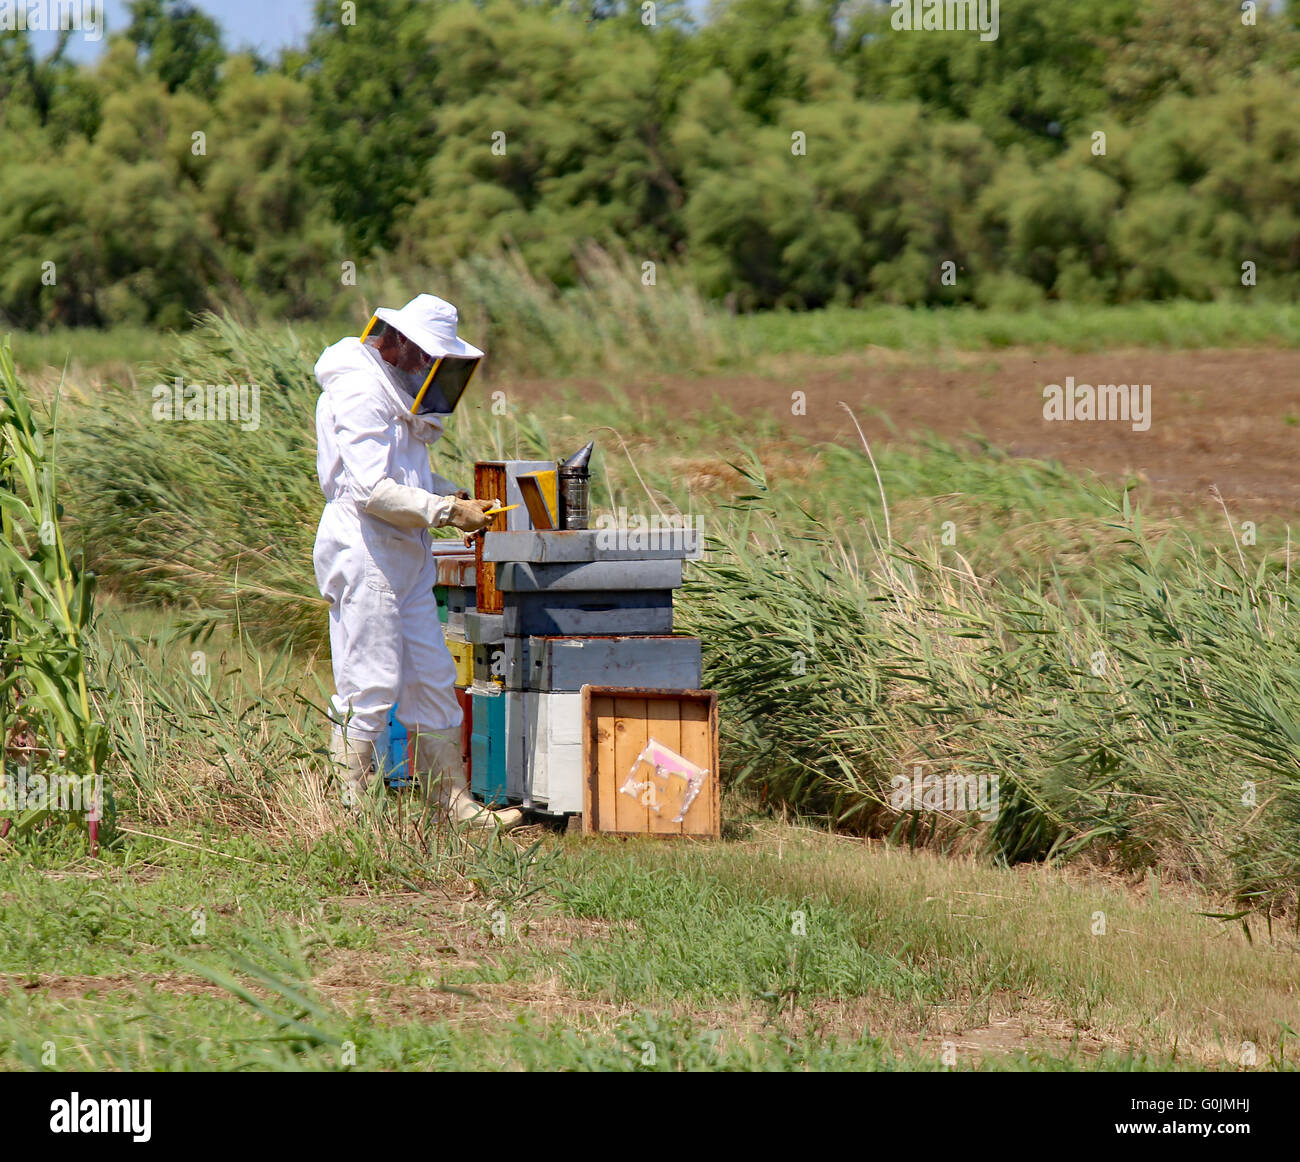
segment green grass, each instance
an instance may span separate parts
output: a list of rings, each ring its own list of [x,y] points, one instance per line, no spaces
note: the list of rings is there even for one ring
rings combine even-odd
[[[573,372],[634,371],[649,365],[676,371],[737,361],[742,356],[729,315],[706,302],[675,272],[663,270],[654,286],[642,285],[640,265],[628,256],[590,246],[579,257],[580,283],[562,292],[530,271],[516,253],[460,261],[448,273],[392,269],[379,261],[347,299],[348,309],[340,317],[322,318],[290,326],[245,320],[263,344],[301,343],[312,365],[322,349],[345,334],[360,334],[375,306],[402,304],[418,291],[430,287],[460,307],[460,332],[488,352],[483,375],[494,380],[513,375],[565,375]],[[157,334],[137,327],[123,326],[109,330],[65,329],[19,335],[15,341],[16,359],[23,374],[41,373],[42,383],[56,383],[66,361],[81,377],[129,379],[135,366],[186,359],[189,332]],[[182,366],[181,373],[194,380],[192,369]],[[197,329],[206,327],[205,319],[194,319]]]
[[[467,313],[461,329],[489,352],[486,375],[498,381],[518,375],[558,377],[572,373],[714,370],[762,363],[765,357],[789,355],[830,356],[875,347],[920,352],[1053,347],[1093,352],[1118,347],[1185,349],[1262,347],[1291,348],[1300,345],[1300,306],[1274,303],[1147,303],[1118,306],[1046,305],[1024,310],[974,308],[834,307],[808,312],[766,312],[734,317],[683,292],[646,288],[607,258],[587,289],[552,303],[541,288],[518,284],[512,271],[477,263],[462,270],[454,288],[443,288]],[[15,359],[21,371],[32,375],[69,364],[81,379],[123,378],[132,366],[170,361],[183,347],[181,336],[128,325],[105,330],[65,328],[14,335]],[[357,333],[364,324],[360,309],[354,319],[260,326],[270,340],[282,344],[291,332],[312,358],[344,333]],[[384,275],[369,291],[375,303],[402,301],[411,291],[407,281]]]
[[[1150,532],[1118,501],[1110,519],[1094,528],[1105,547],[1074,562],[1045,553],[1049,564],[1029,573],[1016,565],[993,572],[979,553],[957,554],[934,537],[914,543],[828,527],[819,520],[789,521],[756,503],[748,522],[720,530],[717,556],[698,569],[680,604],[679,623],[705,640],[707,681],[720,691],[730,771],[737,784],[869,834],[907,834],[911,841],[978,846],[1008,861],[1104,851],[1123,867],[1180,866],[1249,910],[1292,912],[1300,869],[1299,692],[1289,644],[1295,639],[1294,584],[1278,546],[1233,549]],[[892,780],[919,767],[924,775],[996,777],[1001,785],[995,820],[989,827],[963,811],[924,812],[890,804]]]
[[[22,372],[31,373],[48,369],[62,369],[65,363],[82,370],[117,369],[153,360],[173,342],[175,336],[144,327],[120,325],[107,329],[81,328],[55,328],[45,332],[18,332],[13,335],[14,360]]]
[[[939,992],[929,976],[904,963],[885,947],[864,948],[861,919],[826,899],[784,898],[702,872],[697,851],[689,859],[653,858],[642,852],[612,867],[609,850],[581,859],[568,860],[562,898],[574,915],[627,923],[604,939],[573,949],[561,975],[566,983],[588,991],[606,991],[612,1000],[635,999],[662,1003],[675,999],[704,1003],[759,998],[774,1004],[797,997],[851,998],[874,992],[901,998],[917,994],[932,998]],[[791,935],[799,914],[812,919],[806,937]]]
[[[964,308],[936,310],[881,306],[862,308],[833,307],[809,313],[771,312],[738,319],[742,348],[757,354],[796,354],[833,355],[874,346],[914,351],[979,350],[1018,347],[1056,347],[1074,351],[1094,351],[1120,347],[1186,348],[1295,347],[1300,345],[1300,305],[1272,303],[1257,304],[1173,302],[1106,306],[1054,304],[1021,310]]]
[[[1187,900],[1135,899],[1124,890],[1039,872],[1028,874],[868,847],[796,828],[763,824],[749,839],[700,846],[551,839],[528,850],[529,876],[550,886],[513,902],[452,885],[422,867],[341,882],[333,865],[296,843],[214,832],[119,838],[101,861],[89,862],[70,839],[28,841],[0,864],[0,1068],[105,1069],[856,1069],[942,1070],[945,1042],[956,1046],[956,1069],[1234,1069],[1245,1042],[1255,1046],[1258,1069],[1289,1068],[1296,1043],[1288,1018],[1291,948],[1268,940],[1253,945],[1192,914]],[[476,856],[483,867],[511,859],[503,848]],[[980,1030],[1003,1029],[1003,1041],[979,1047]],[[1090,931],[1098,909],[1109,914],[1107,935]]]

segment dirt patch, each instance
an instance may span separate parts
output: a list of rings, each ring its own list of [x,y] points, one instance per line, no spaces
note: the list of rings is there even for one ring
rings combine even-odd
[[[322,951],[310,985],[342,1007],[362,1006],[373,1017],[432,1020],[452,1014],[484,1023],[507,1019],[525,1009],[542,1017],[557,1015],[575,1017],[602,1006],[590,998],[565,992],[555,968],[522,980],[455,982],[473,970],[501,968],[525,940],[530,954],[556,966],[573,943],[605,938],[619,925],[605,920],[578,919],[536,906],[499,910],[476,897],[439,901],[425,897],[375,906],[362,900],[339,900],[345,911],[353,911],[377,937],[372,948]],[[395,966],[400,966],[400,981],[394,981]]]
[[[649,375],[624,381],[628,393],[683,418],[720,402],[749,418],[766,414],[794,438],[858,444],[857,433],[840,400],[854,409],[871,441],[879,442],[927,431],[954,441],[974,433],[1016,456],[1052,459],[1109,476],[1132,474],[1149,483],[1158,500],[1203,503],[1212,484],[1238,509],[1300,512],[1300,474],[1295,467],[1300,428],[1300,352],[1263,350],[1171,351],[1138,349],[1079,354],[1053,350],[920,356],[879,350],[834,357],[784,357],[765,375],[744,374],[665,378]],[[1069,375],[1079,384],[1151,384],[1150,428],[1143,432],[1122,421],[1066,422],[1044,420],[1043,388],[1064,383]],[[524,401],[541,403],[557,385],[526,380],[511,387]],[[606,389],[594,380],[577,385],[587,398],[603,399]],[[806,415],[792,415],[792,391],[806,392]],[[672,435],[665,432],[661,454],[670,455]]]
[[[1039,1012],[1031,1006],[1024,1006],[1015,1011],[987,1015],[982,1022],[965,1015],[962,1010],[951,1006],[935,1010],[935,1030],[922,1037],[915,1047],[917,1051],[943,1061],[950,1050],[956,1063],[1018,1053],[1030,1055],[1036,1052],[1046,1052],[1057,1057],[1096,1057],[1106,1050],[1121,1052],[1125,1047],[1118,1039],[1102,1037],[1093,1032],[1077,1030],[1042,1006]]]
[[[175,995],[231,996],[226,990],[202,978],[178,973],[130,975],[67,975],[42,973],[38,974],[0,974],[0,990],[7,989],[45,996],[57,1000],[85,999],[92,996],[119,993],[137,994],[150,988]]]

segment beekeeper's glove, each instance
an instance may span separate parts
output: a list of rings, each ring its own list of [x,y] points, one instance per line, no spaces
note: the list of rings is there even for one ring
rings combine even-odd
[[[485,529],[491,522],[492,518],[484,514],[489,510],[499,507],[499,502],[494,499],[477,499],[465,500],[455,499],[446,522],[464,533],[476,533]]]

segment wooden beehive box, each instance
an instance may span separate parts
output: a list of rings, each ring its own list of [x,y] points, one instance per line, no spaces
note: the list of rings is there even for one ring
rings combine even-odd
[[[588,686],[582,688],[584,794],[583,799],[583,830],[588,833],[720,836],[717,696],[715,691]],[[707,772],[697,795],[679,822],[673,822],[671,810],[656,811],[641,798],[622,791],[652,739]]]
[[[483,613],[501,613],[503,608],[502,596],[495,583],[496,575],[496,565],[483,560],[483,537],[476,537],[474,542],[477,609]],[[507,490],[507,471],[504,463],[478,462],[475,466],[474,495],[478,498],[505,498]],[[507,514],[501,513],[494,517],[488,527],[488,531],[507,531]]]
[[[508,461],[477,461],[474,470],[474,496],[481,499],[496,498],[504,505],[517,507],[493,517],[487,532],[525,531],[532,527],[518,482],[518,476],[556,467],[553,461],[512,460]],[[496,565],[483,559],[484,537],[477,537],[474,544],[477,609],[482,613],[502,613],[503,599],[496,585]]]

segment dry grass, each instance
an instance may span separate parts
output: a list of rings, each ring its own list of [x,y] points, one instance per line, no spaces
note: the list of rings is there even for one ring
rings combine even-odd
[[[1019,1027],[1025,1037],[1079,1038],[1096,1046],[1180,1052],[1209,1067],[1235,1063],[1244,1041],[1266,1048],[1300,1031],[1300,986],[1296,978],[1300,938],[1294,930],[1252,924],[1250,938],[1241,928],[1198,914],[1221,912],[1223,906],[1185,879],[1127,876],[1106,868],[1034,864],[1001,870],[973,857],[944,855],[787,825],[763,825],[737,850],[699,852],[700,859],[725,882],[742,873],[758,890],[789,898],[826,899],[863,917],[879,945],[912,950],[960,984],[944,1004],[906,1015],[893,1008],[883,1025],[910,1045],[996,1025]],[[984,962],[961,988],[962,964]],[[1002,975],[1021,987],[988,987]],[[1095,934],[1097,913],[1105,913],[1105,934]]]

